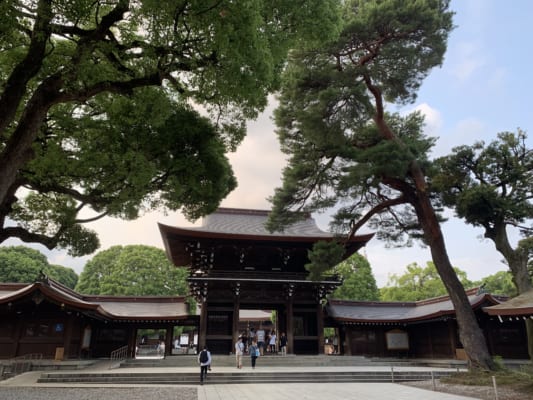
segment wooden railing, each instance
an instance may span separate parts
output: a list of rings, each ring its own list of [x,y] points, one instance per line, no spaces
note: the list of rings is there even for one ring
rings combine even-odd
[[[113,369],[116,364],[121,364],[119,363],[127,359],[128,347],[129,346],[125,345],[111,352],[110,357],[110,361],[111,361],[109,369]]]
[[[0,366],[0,379],[3,379],[5,377],[11,377],[31,370],[32,366],[32,362],[35,360],[42,360],[44,354],[40,353],[30,353],[10,359],[1,365]]]

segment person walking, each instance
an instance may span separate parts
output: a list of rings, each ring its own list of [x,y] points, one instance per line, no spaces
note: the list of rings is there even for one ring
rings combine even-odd
[[[260,352],[256,341],[253,341],[249,348],[249,353],[251,357],[251,363],[252,369],[255,369],[256,363],[256,361],[259,356]]]
[[[200,365],[200,383],[202,386],[204,382],[207,378],[207,372],[211,364],[211,354],[208,350],[206,346],[204,346],[203,350],[199,353],[198,358],[198,362]]]
[[[280,338],[280,349],[281,355],[285,356],[286,354],[287,341],[287,337],[283,331]]]
[[[236,360],[237,368],[240,369],[242,368],[242,358],[244,351],[244,345],[242,341],[242,337],[239,337],[237,343],[236,341],[235,348]]]

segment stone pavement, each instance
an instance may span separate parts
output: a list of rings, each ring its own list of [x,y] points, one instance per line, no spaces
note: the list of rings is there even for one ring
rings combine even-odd
[[[316,399],[333,400],[362,399],[375,400],[467,400],[473,398],[431,391],[393,383],[324,383],[242,384],[218,384],[209,385],[209,380],[204,386],[164,385],[100,385],[78,384],[41,384],[36,381],[42,372],[36,371],[26,373],[0,383],[0,400],[44,400],[48,399],[61,400],[79,400],[89,398],[101,400],[132,400],[137,397],[147,400],[187,400],[191,398],[201,400],[311,400]],[[185,372],[198,371],[198,368],[135,368],[135,372]],[[306,367],[299,370],[321,370],[333,368],[346,370],[346,367]],[[101,373],[111,372],[132,371],[125,368],[109,370],[103,363]],[[259,376],[261,370],[274,369],[278,371],[283,368],[275,367],[256,368]],[[217,371],[235,372],[235,368],[219,367]],[[97,365],[90,370],[98,370]],[[132,396],[136,391],[138,395]]]

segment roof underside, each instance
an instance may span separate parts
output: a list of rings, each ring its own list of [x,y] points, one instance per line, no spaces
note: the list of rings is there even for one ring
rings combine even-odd
[[[513,298],[501,304],[489,307],[484,308],[484,311],[490,315],[509,316],[533,316],[533,290],[530,290]]]

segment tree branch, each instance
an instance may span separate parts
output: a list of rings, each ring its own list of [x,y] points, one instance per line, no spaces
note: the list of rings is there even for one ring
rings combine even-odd
[[[356,222],[352,221],[350,231],[343,243],[346,244],[364,224],[370,220],[373,216],[380,213],[389,208],[397,205],[404,204],[408,203],[408,200],[402,195],[396,198],[387,200],[382,202],[375,206],[370,210],[360,219]]]

